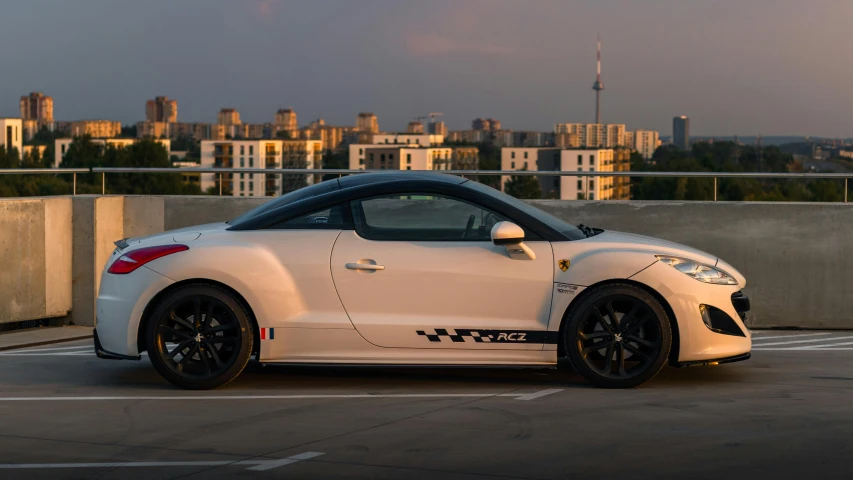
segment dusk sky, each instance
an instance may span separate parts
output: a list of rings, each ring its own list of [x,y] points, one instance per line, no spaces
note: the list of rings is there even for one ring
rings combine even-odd
[[[594,122],[595,39],[599,31],[603,42],[602,121],[670,133],[674,115],[690,116],[694,135],[790,134],[853,137],[853,0],[277,0],[20,0],[3,2],[0,24],[2,75],[0,82],[0,116],[18,116],[18,97],[34,90],[54,96],[56,120],[108,118],[130,124],[143,119],[145,100],[163,94],[179,101],[179,121],[214,121],[220,107],[236,107],[245,123],[271,122],[277,108],[294,107],[301,126],[320,116],[329,124],[352,125],[358,111],[375,111],[382,131],[404,130],[408,121],[430,112],[443,112],[449,129],[469,128],[472,117],[499,118],[506,129],[551,131],[555,122]]]

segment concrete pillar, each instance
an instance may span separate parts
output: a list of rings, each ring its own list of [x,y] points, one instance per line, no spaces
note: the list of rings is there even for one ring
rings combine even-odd
[[[73,299],[72,324],[94,326],[95,322],[95,306],[101,274],[106,261],[114,249],[114,242],[124,237],[124,196],[78,196],[73,198],[73,206],[72,210],[73,224],[72,295]]]

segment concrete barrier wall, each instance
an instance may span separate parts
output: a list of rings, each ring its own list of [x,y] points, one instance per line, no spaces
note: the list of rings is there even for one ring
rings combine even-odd
[[[853,205],[833,204],[694,202],[601,202],[531,200],[532,204],[573,224],[583,223],[595,227],[653,236],[689,245],[717,255],[738,268],[748,279],[746,290],[754,306],[748,323],[755,327],[853,328],[853,315],[846,315],[846,300],[853,297],[853,282],[847,273],[853,271],[853,256],[847,255],[847,246],[853,236]],[[115,240],[188,226],[228,220],[268,200],[263,198],[228,197],[80,196],[69,198],[0,200],[0,322],[61,315],[70,308],[72,291],[74,324],[91,325],[94,321],[94,306],[100,274]],[[75,268],[71,279],[71,257]]]
[[[0,323],[4,323],[64,316],[72,309],[71,280],[71,248],[72,244],[71,217],[72,199],[65,197],[49,198],[9,199],[0,200]]]

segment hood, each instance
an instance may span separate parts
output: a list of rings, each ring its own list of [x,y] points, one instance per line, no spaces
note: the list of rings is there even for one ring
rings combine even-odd
[[[222,231],[229,227],[225,222],[216,223],[187,227],[146,236],[131,238],[124,240],[128,247],[134,247],[145,245],[160,245],[166,243],[177,242],[184,243],[193,241],[199,238],[202,234]]]
[[[664,254],[694,260],[714,267],[719,259],[715,256],[697,249],[676,243],[651,237],[627,233],[609,231],[605,231],[581,242],[591,241],[606,247],[616,249],[642,250],[654,254]]]

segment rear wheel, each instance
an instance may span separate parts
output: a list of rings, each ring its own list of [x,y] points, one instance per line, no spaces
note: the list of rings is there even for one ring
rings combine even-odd
[[[190,389],[211,389],[227,384],[239,375],[245,367],[252,352],[253,340],[253,330],[247,313],[238,300],[229,292],[209,285],[188,285],[168,294],[156,308],[148,324],[146,338],[148,355],[155,369],[170,382],[180,387]]]
[[[599,287],[586,293],[579,303],[571,308],[563,337],[565,350],[574,368],[594,385],[609,388],[629,388],[642,384],[654,377],[666,363],[671,345],[671,327],[665,310],[651,294],[636,286],[624,284],[616,284]]]

